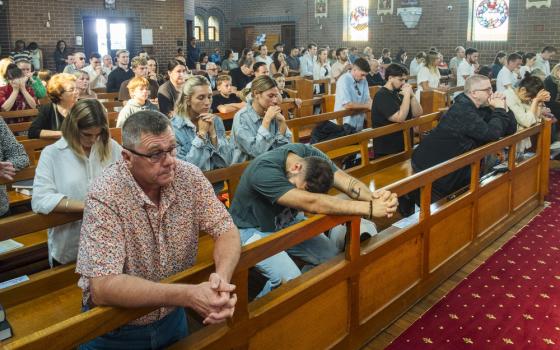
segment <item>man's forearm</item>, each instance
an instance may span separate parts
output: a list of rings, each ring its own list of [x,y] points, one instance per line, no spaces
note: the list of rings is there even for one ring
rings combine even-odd
[[[241,250],[239,232],[237,228],[233,228],[225,234],[223,234],[216,239],[214,245],[214,252],[213,252],[216,269],[216,273],[230,281],[239,259]]]
[[[189,292],[187,285],[173,284],[165,284],[151,281],[138,277],[124,274],[93,278],[90,279],[92,299],[95,304],[101,306],[114,306],[131,308],[136,307],[179,306],[178,299],[185,299],[184,295]],[[181,294],[184,297],[180,298]]]

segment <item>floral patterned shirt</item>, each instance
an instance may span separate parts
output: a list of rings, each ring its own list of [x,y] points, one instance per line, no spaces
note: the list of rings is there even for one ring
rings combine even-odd
[[[174,181],[161,189],[160,202],[158,207],[151,201],[137,183],[122,160],[106,169],[102,175],[93,183],[86,198],[76,270],[81,276],[78,285],[83,289],[83,303],[94,307],[90,297],[89,278],[111,275],[126,274],[143,278],[152,281],[158,281],[187,269],[195,264],[197,254],[199,231],[206,232],[214,238],[234,228],[234,224],[227,210],[214,194],[213,188],[198,168],[191,164],[177,160]],[[130,323],[134,325],[145,325],[160,320],[172,311],[174,307],[162,307]]]

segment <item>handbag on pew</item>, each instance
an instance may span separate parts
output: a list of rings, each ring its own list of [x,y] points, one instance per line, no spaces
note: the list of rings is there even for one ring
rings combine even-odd
[[[339,125],[330,121],[326,121],[319,124],[312,130],[310,143],[312,144],[344,136],[352,134],[356,132],[356,129],[352,126],[348,124]]]

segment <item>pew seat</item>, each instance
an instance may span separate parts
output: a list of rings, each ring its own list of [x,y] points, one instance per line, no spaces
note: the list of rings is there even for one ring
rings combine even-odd
[[[77,285],[79,275],[75,273],[75,264],[67,264],[29,276],[29,281],[5,289],[0,291],[0,297],[7,314],[15,336],[2,343],[9,348],[10,343],[24,336],[28,336],[49,326],[63,321],[80,314],[82,294],[81,290]],[[200,235],[197,260],[196,265],[212,264],[213,240],[209,235]]]
[[[30,203],[31,201],[31,196],[26,195],[21,193],[14,190],[12,190],[7,192],[8,196],[9,205],[12,207],[13,206],[18,206],[24,204]]]

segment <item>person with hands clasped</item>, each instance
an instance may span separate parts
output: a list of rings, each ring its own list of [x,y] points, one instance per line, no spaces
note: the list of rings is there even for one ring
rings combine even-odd
[[[375,225],[370,220],[376,217],[391,217],[397,209],[397,195],[384,190],[371,192],[367,186],[336,167],[326,155],[312,146],[298,143],[285,145],[260,155],[251,161],[241,177],[230,209],[234,221],[239,229],[242,244],[246,245],[306,219],[304,212],[308,213],[332,215],[359,215],[369,220],[362,219],[360,227],[361,239],[367,239],[376,233]],[[331,229],[325,234],[318,235],[258,263],[255,267],[269,279],[257,297],[264,295],[284,282],[297,277],[302,273],[288,255],[288,253],[301,259],[312,267],[320,264],[332,258],[344,250],[346,241],[346,225],[340,225]],[[350,198],[348,199],[327,195],[332,186]]]
[[[20,68],[18,68],[16,64],[9,64],[6,71],[6,79],[9,83],[7,85],[0,87],[0,107],[2,111],[10,111],[36,108],[37,104],[33,90],[27,83],[29,77],[25,75]]]
[[[488,77],[476,74],[466,79],[463,93],[456,97],[454,103],[441,119],[437,126],[430,132],[414,150],[412,156],[412,166],[415,173],[451,159],[490,142],[515,133],[517,126],[514,114],[508,111],[504,97],[501,93],[492,93],[492,87]],[[432,203],[452,193],[469,184],[471,171],[469,165],[443,177],[434,182],[432,188]]]
[[[408,75],[408,70],[405,66],[398,64],[390,64],[386,70],[386,77],[387,81],[374,97],[372,105],[372,124],[374,128],[386,126],[395,123],[402,123],[413,118],[419,117],[423,112],[422,108],[415,96],[412,88],[410,84],[406,83],[406,79]],[[382,137],[374,138],[374,153],[376,158],[404,151],[404,139],[403,132],[399,131]]]
[[[514,88],[508,86],[503,93],[507,107],[512,111],[516,119],[518,131],[532,126],[542,121],[549,109],[544,106],[545,102],[549,102],[551,97],[549,92],[545,90],[543,82],[540,78],[529,75],[522,79],[518,87]],[[528,138],[519,142],[516,149],[518,158],[522,158],[524,151],[531,147],[531,140]]]
[[[280,93],[278,89],[276,81],[267,75],[256,77],[252,82],[251,91],[253,98],[246,106],[237,112],[234,118],[232,129],[232,135],[235,146],[233,162],[237,163],[252,159],[265,152],[279,147],[286,144],[291,143],[292,135],[287,126],[286,120],[282,113],[280,106]]]
[[[177,143],[168,117],[156,111],[140,111],[129,117],[122,127],[123,152],[121,160],[108,168],[91,185],[86,198],[76,270],[81,276],[78,284],[83,290],[82,307],[84,311],[97,306],[111,306],[129,308],[145,307],[154,310],[122,327],[81,345],[79,349],[124,349],[165,348],[189,334],[184,308],[188,307],[201,315],[205,324],[221,323],[233,315],[237,298],[230,280],[240,256],[240,240],[239,233],[225,207],[216,197],[212,187],[199,168],[184,161],[176,161]],[[163,283],[165,279],[192,267],[196,261],[200,231],[206,233],[214,240],[213,251],[215,270],[206,282],[197,284]]]
[[[175,115],[171,121],[178,145],[177,157],[195,165],[204,171],[230,166],[233,153],[233,147],[226,138],[225,129],[222,119],[212,114],[210,110],[212,102],[212,93],[208,79],[202,76],[194,76],[186,80],[175,108]]]

